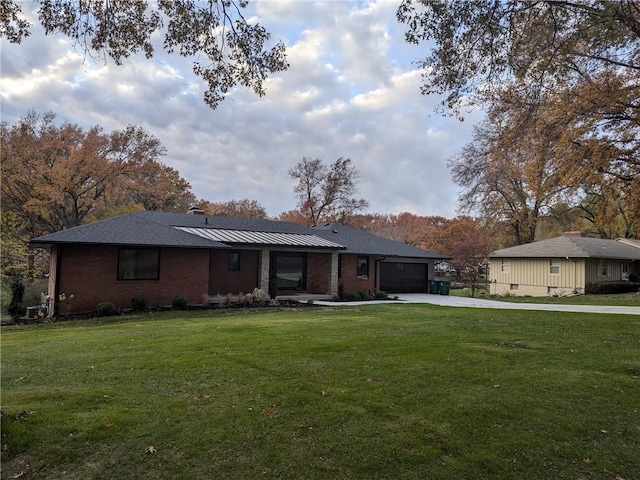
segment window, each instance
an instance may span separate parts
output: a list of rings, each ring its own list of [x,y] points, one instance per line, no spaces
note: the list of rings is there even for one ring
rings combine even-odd
[[[555,259],[551,259],[549,262],[549,273],[552,274],[559,274],[560,272],[560,264],[559,260]]]
[[[504,273],[509,273],[510,271],[510,260],[508,259],[502,259],[501,264],[501,272]]]
[[[229,271],[239,271],[240,269],[240,252],[230,252],[229,255]]]
[[[510,290],[518,290],[519,288],[519,284],[510,284]]]
[[[159,249],[120,249],[118,257],[118,280],[159,280]]]
[[[608,261],[605,259],[599,259],[598,262],[598,276],[608,276]]]
[[[556,296],[558,295],[558,291],[557,287],[548,286],[547,289],[547,294],[552,296]]]
[[[306,277],[307,259],[306,254],[302,253],[278,252],[273,252],[274,261],[273,266],[275,269],[275,285],[276,289],[281,291],[292,290],[302,291],[306,290]]]
[[[627,263],[622,263],[622,277],[621,275],[622,280],[628,281],[629,279],[629,264]]]
[[[369,274],[369,257],[363,256],[358,256],[357,259],[357,277],[360,278],[368,278]]]

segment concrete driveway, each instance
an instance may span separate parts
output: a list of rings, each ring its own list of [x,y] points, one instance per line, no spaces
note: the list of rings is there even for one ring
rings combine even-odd
[[[606,313],[636,315],[640,316],[640,307],[618,306],[569,305],[547,304],[514,303],[483,299],[446,295],[424,294],[398,294],[399,301],[409,303],[426,303],[443,306],[459,307],[528,310],[574,312],[583,313]],[[315,303],[320,305],[337,306],[369,305],[379,303],[389,303],[387,302],[372,301],[360,302],[340,302],[316,301]]]

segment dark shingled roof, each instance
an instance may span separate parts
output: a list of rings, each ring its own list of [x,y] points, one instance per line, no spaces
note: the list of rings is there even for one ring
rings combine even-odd
[[[398,257],[422,259],[445,259],[443,255],[382,237],[374,235],[358,229],[337,223],[328,224],[311,227],[317,235],[336,242],[347,247],[344,253],[363,255],[376,255],[390,257]]]
[[[224,217],[208,217],[201,215],[179,214],[161,212],[141,211],[120,216],[57,232],[34,239],[31,243],[35,245],[62,244],[96,244],[198,248],[228,248],[230,244],[217,240],[209,235],[198,234],[199,229],[209,229],[213,231],[219,229],[243,231],[256,238],[256,242],[244,242],[248,244],[263,244],[341,249],[343,246],[314,235],[306,226],[262,220],[249,220]],[[272,232],[273,242],[258,242],[256,232]],[[188,226],[192,232],[183,229]]]
[[[616,240],[612,240],[571,236],[560,236],[554,238],[517,246],[495,251],[490,254],[490,258],[596,258],[640,260],[640,248],[635,247]]]
[[[259,232],[284,235],[272,235],[273,239],[281,238],[279,245],[286,246],[311,246],[322,248],[340,249],[346,253],[424,259],[443,259],[442,255],[381,237],[350,227],[335,223],[312,227],[286,222],[256,219],[247,219],[149,211],[141,211],[115,217],[46,235],[32,240],[32,245],[71,244],[94,244],[201,248],[228,248],[230,244],[214,240],[215,235],[197,235],[176,227],[224,230],[233,230],[247,232],[247,238],[260,238]]]

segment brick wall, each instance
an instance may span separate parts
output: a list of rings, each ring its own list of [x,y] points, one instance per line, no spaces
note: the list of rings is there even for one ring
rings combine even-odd
[[[375,280],[379,277],[375,270],[378,266],[376,261],[376,257],[370,256],[369,259],[369,275],[367,279],[357,278],[357,255],[341,255],[341,271],[339,274],[339,283],[343,283],[345,294],[360,290],[370,290],[375,291],[378,287]]]
[[[309,253],[307,256],[307,292],[313,294],[331,294],[331,271],[332,255],[324,253]]]
[[[248,293],[252,292],[254,288],[258,287],[258,277],[259,255],[259,251],[239,250],[234,250],[240,253],[240,269],[237,271],[229,271],[229,255],[232,250],[211,250],[210,262],[209,294],[214,295],[219,294],[223,296],[229,293],[236,294],[240,292],[244,293]]]
[[[95,311],[99,302],[112,302],[119,308],[130,308],[132,298],[138,295],[145,295],[149,307],[170,306],[174,297],[179,294],[185,295],[189,304],[202,304],[204,294],[208,294],[209,270],[209,251],[205,249],[178,249],[166,248],[160,249],[160,267],[159,280],[117,280],[118,247],[69,245],[61,248],[58,283],[58,294],[64,293],[68,298],[72,293],[75,297],[71,302],[59,309],[59,313],[65,313],[70,306],[70,313],[79,313]]]

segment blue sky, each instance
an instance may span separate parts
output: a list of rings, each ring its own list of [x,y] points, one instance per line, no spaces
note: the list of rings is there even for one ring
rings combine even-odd
[[[370,213],[398,213],[406,211],[422,215],[455,216],[458,190],[452,182],[445,162],[471,140],[473,124],[482,118],[479,110],[469,113],[464,122],[440,116],[434,110],[440,98],[420,94],[420,73],[412,61],[425,53],[425,46],[418,47],[404,43],[404,27],[394,20],[398,1],[334,1],[270,0],[250,2],[244,16],[265,26],[275,40],[282,40],[287,46],[290,69],[273,76],[266,82],[266,96],[261,98],[249,90],[238,88],[214,111],[203,103],[204,84],[191,73],[192,60],[164,54],[159,45],[152,60],[134,56],[119,66],[82,57],[65,37],[43,35],[37,26],[23,43],[17,46],[0,39],[1,66],[0,95],[2,120],[13,124],[31,108],[39,112],[53,111],[60,122],[67,120],[87,128],[97,124],[109,131],[137,124],[159,139],[168,152],[161,160],[189,181],[196,197],[215,202],[246,198],[260,202],[271,216],[295,208],[294,183],[286,172],[305,156],[332,162],[339,157],[350,157],[360,173],[359,194],[370,202]],[[33,8],[31,2],[24,2],[23,9]]]

